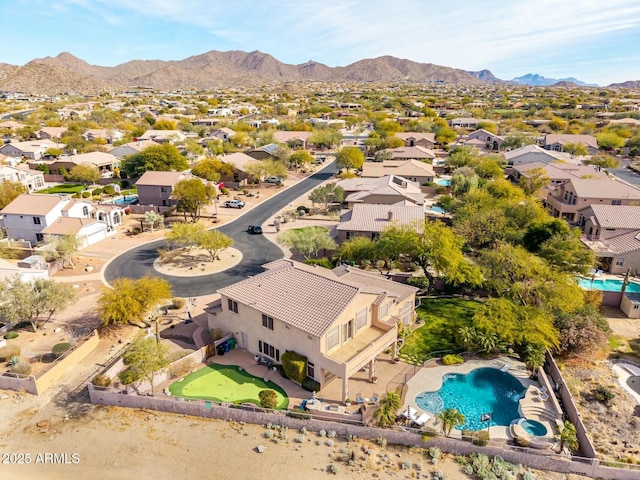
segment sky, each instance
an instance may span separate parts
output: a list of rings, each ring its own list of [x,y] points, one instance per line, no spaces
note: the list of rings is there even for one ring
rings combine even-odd
[[[640,0],[255,0],[0,0],[0,28],[4,41],[0,51],[0,62],[21,66],[34,59],[67,52],[93,65],[112,66],[132,60],[179,60],[210,51],[262,51],[285,63],[298,64],[313,60],[331,67],[348,65],[362,59],[389,55],[414,61],[470,70],[488,69],[499,78],[507,80],[530,73],[556,79],[572,77],[600,85],[640,79]]]

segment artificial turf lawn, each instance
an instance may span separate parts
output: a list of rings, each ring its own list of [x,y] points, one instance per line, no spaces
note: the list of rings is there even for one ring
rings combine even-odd
[[[234,403],[238,404],[250,402],[260,406],[259,392],[265,389],[271,389],[275,391],[278,399],[277,409],[284,409],[288,407],[289,400],[283,389],[272,381],[265,382],[262,378],[255,377],[243,370],[239,370],[238,366],[211,364],[187,376],[181,381],[177,381],[170,385],[169,389],[172,395],[182,397]]]

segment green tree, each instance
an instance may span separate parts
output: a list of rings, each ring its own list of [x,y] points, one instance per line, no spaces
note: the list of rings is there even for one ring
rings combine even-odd
[[[64,150],[58,149],[60,148],[50,147],[52,148],[48,148],[44,153],[44,157],[52,157],[56,158],[64,154]]]
[[[216,260],[220,252],[227,248],[229,248],[234,244],[233,239],[224,234],[218,230],[213,230],[209,231],[204,231],[199,234],[198,239],[198,246],[206,250],[210,255],[210,262]]]
[[[335,242],[330,236],[327,228],[319,226],[308,227],[288,230],[280,234],[277,239],[278,243],[288,248],[292,248],[304,256],[306,260],[317,256],[320,250],[332,250],[336,248]]]
[[[526,172],[526,176],[521,176],[518,183],[527,196],[531,196],[535,195],[549,184],[550,180],[543,168],[538,167],[527,171]]]
[[[289,163],[297,169],[304,166],[312,164],[314,160],[313,156],[306,150],[299,150],[292,153],[289,158]]]
[[[38,330],[39,322],[44,319],[44,324],[56,313],[65,309],[75,299],[75,292],[70,283],[57,282],[49,279],[37,279],[32,282],[22,282],[17,276],[6,281],[0,283],[0,297],[2,301],[0,305],[0,318],[12,323],[29,322],[33,328],[34,332]]]
[[[445,126],[436,130],[435,135],[435,140],[437,144],[442,145],[446,145],[458,138],[458,135],[455,130],[447,126]]]
[[[387,393],[380,401],[379,407],[374,411],[373,416],[377,425],[383,428],[395,424],[395,421],[398,411],[402,404],[402,399],[398,389]]]
[[[128,156],[122,161],[121,171],[130,177],[140,177],[145,171],[182,171],[188,169],[188,162],[186,158],[182,156],[176,147],[170,143],[166,143],[161,145],[155,145],[148,147],[139,153]]]
[[[333,148],[338,145],[342,139],[342,135],[337,131],[333,129],[327,128],[317,129],[309,136],[308,143],[317,147],[321,149],[329,149]]]
[[[345,193],[343,188],[335,183],[328,183],[313,190],[309,195],[309,200],[311,200],[313,204],[317,204],[322,205],[324,211],[328,212],[330,203],[342,203],[344,200]]]
[[[560,333],[560,345],[558,351],[559,356],[589,359],[594,358],[594,353],[607,345],[607,339],[611,331],[606,319],[600,312],[598,307],[594,305],[587,305],[577,310],[558,316],[554,322]]]
[[[215,197],[215,193],[210,190],[200,179],[194,178],[177,181],[173,189],[173,197],[178,201],[177,210],[184,212],[185,218],[186,219],[187,212],[195,222],[200,216],[201,208],[211,203],[211,200]],[[215,186],[211,187],[215,190]]]
[[[361,168],[364,162],[364,156],[362,152],[359,148],[355,147],[343,147],[337,154],[337,164],[339,168],[345,168],[346,170],[359,169]]]
[[[571,232],[570,228],[566,222],[557,218],[548,217],[541,221],[532,223],[528,225],[526,232],[523,237],[522,243],[526,249],[533,253],[537,253],[543,244],[555,235],[567,235]]]
[[[580,143],[567,143],[563,145],[563,151],[570,153],[573,156],[584,156],[589,154],[588,149],[584,144]]]
[[[205,230],[204,225],[197,223],[175,222],[171,224],[171,230],[167,233],[165,237],[167,241],[174,243],[181,247],[189,250],[193,247],[198,245],[199,239],[201,235]]]
[[[543,366],[546,360],[546,350],[542,347],[538,345],[533,344],[529,344],[525,346],[524,357],[524,361],[526,366],[531,372],[532,376],[536,376],[538,369]]]
[[[619,168],[621,164],[620,160],[610,155],[603,154],[599,154],[591,157],[590,159],[586,160],[587,164],[599,166],[603,168]]]
[[[164,217],[160,214],[152,210],[145,212],[145,221],[150,227],[152,233],[156,224],[161,229],[164,225]]]
[[[78,252],[78,244],[76,235],[73,233],[62,235],[46,236],[45,241],[52,247],[46,251],[46,257],[47,261],[54,261],[58,259],[62,260],[63,264],[63,268],[68,263],[72,269],[75,269],[75,265],[73,261],[73,256]]]
[[[577,451],[579,447],[579,443],[577,437],[576,427],[569,421],[565,420],[563,425],[559,428],[559,433],[556,438],[560,442],[559,446],[560,454],[564,451],[565,445],[571,452]]]
[[[191,173],[194,175],[212,182],[218,182],[222,175],[233,176],[233,167],[217,158],[207,158],[200,161],[192,168]]]
[[[448,408],[440,411],[437,416],[442,422],[442,430],[445,435],[445,437],[449,437],[452,429],[458,426],[464,425],[466,420],[464,415],[455,408]]]
[[[28,192],[27,188],[19,182],[15,182],[7,180],[2,180],[0,183],[0,210],[8,205],[20,195]]]
[[[177,124],[175,121],[168,119],[161,118],[161,119],[155,121],[153,125],[154,129],[157,130],[176,130],[177,128]]]
[[[614,132],[609,131],[607,132],[603,132],[596,134],[596,140],[599,148],[603,149],[607,151],[612,151],[620,148],[624,146],[625,142],[624,138],[620,137]]]
[[[501,145],[501,149],[506,150],[511,150],[519,148],[523,146],[535,143],[534,139],[527,135],[517,133],[513,134],[509,134],[505,139]]]
[[[73,167],[69,172],[69,179],[75,182],[79,182],[86,186],[87,185],[96,183],[100,177],[100,173],[98,169],[95,165],[85,164],[81,164]]]
[[[266,176],[274,176],[283,179],[287,178],[287,168],[285,164],[279,161],[275,160],[264,160],[263,162],[265,170]]]
[[[361,263],[364,261],[369,261],[374,265],[378,259],[376,251],[376,244],[371,238],[362,236],[354,236],[342,243],[339,248],[337,254],[338,258],[342,261],[352,261],[356,263]]]
[[[155,307],[161,300],[172,298],[171,286],[166,280],[156,277],[144,277],[137,280],[126,278],[120,278],[112,281],[112,288],[103,287],[97,302],[98,316],[104,326],[130,323],[141,326],[151,307]]]
[[[592,269],[595,264],[596,258],[594,252],[589,248],[580,240],[581,232],[578,228],[573,228],[569,234],[556,234],[541,244],[538,255],[546,260],[560,271],[569,273],[586,275]]]
[[[123,356],[123,360],[127,365],[150,383],[153,395],[155,394],[154,387],[154,381],[155,373],[169,365],[168,356],[169,350],[167,346],[150,337],[145,338],[143,335],[139,335],[131,344]]]

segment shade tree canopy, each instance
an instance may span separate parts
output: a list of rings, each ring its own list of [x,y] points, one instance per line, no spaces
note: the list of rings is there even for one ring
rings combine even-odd
[[[177,148],[169,142],[161,145],[155,145],[148,147],[139,153],[127,156],[123,159],[120,170],[130,177],[139,177],[147,171],[182,171],[188,169],[189,165],[187,159],[181,155]]]

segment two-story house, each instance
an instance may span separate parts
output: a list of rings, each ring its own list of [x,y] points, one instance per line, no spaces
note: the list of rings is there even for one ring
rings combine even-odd
[[[506,160],[508,167],[517,166],[523,164],[535,162],[547,163],[562,162],[577,164],[581,164],[581,160],[575,158],[569,153],[552,150],[546,150],[537,145],[529,144],[510,151],[508,151],[503,154]]]
[[[640,205],[640,189],[613,179],[591,179],[573,178],[557,186],[547,195],[546,202],[548,210],[553,216],[562,218],[573,224],[578,223],[578,211],[593,205]]]
[[[430,150],[433,150],[435,146],[435,133],[429,132],[396,132],[394,136],[404,141],[406,147],[420,146]]]
[[[396,161],[392,160],[388,160],[380,162],[364,162],[362,169],[362,177],[369,178],[369,177],[378,178],[387,175],[394,175],[399,176],[416,183],[420,185],[427,183],[433,182],[436,176],[433,166],[429,163],[417,160]]]
[[[264,265],[266,271],[219,290],[221,300],[208,309],[208,325],[210,329],[219,328],[226,334],[232,334],[240,347],[279,364],[283,352],[294,351],[307,357],[307,376],[319,382],[322,388],[338,377],[342,383],[342,400],[349,398],[348,379],[362,368],[368,369],[370,379],[374,378],[376,357],[389,348],[396,352],[398,323],[409,324],[413,322],[416,289],[355,268],[343,266],[331,270],[284,259]]]
[[[45,185],[43,172],[39,171],[20,168],[3,165],[4,166],[0,166],[0,183],[3,181],[8,181],[20,183],[30,192],[45,188]]]
[[[373,240],[379,236],[382,231],[392,226],[414,225],[418,227],[424,222],[425,214],[424,207],[419,205],[406,205],[403,203],[395,205],[363,204],[355,204],[352,209],[341,215],[340,222],[336,228],[338,235],[338,244],[356,236],[363,236]]]
[[[140,177],[136,183],[139,201],[140,205],[171,206],[176,205],[177,201],[172,196],[173,192],[173,188],[177,182],[185,177],[184,172],[147,171]]]
[[[580,134],[547,134],[544,139],[543,147],[548,150],[553,150],[563,152],[566,144],[581,144],[586,147],[589,155],[594,155],[598,153],[598,146],[596,138],[592,135]]]
[[[640,205],[592,205],[579,211],[578,216],[578,224],[583,233],[582,242],[594,252],[600,263],[600,269],[613,274],[625,274],[630,268],[633,275],[637,275],[640,271]]]
[[[484,150],[491,151],[499,151],[505,139],[504,137],[494,134],[484,129],[479,129],[470,133],[466,138],[463,143],[471,145],[473,144],[468,142],[479,141],[478,145]]]
[[[9,157],[23,158],[36,160],[41,159],[47,150],[51,148],[60,148],[60,145],[50,140],[44,139],[46,140],[35,140],[20,142],[11,142],[0,146],[0,153]]]
[[[337,181],[337,185],[343,188],[345,192],[345,202],[349,208],[358,203],[379,204],[391,205],[406,201],[416,205],[424,205],[424,196],[418,184],[401,177],[394,175],[386,175],[379,178],[367,178],[359,177]]]

